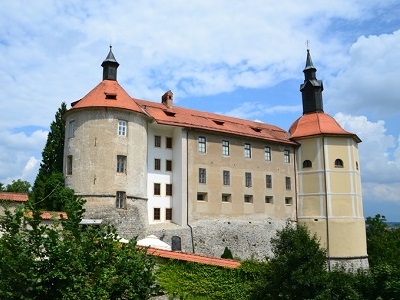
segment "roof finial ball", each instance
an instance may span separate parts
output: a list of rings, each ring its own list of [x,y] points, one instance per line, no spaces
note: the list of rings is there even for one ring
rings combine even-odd
[[[110,43],[110,50],[106,58],[103,62],[101,66],[103,67],[103,80],[112,80],[117,81],[117,69],[119,65],[119,64],[116,60],[112,51],[112,46]]]

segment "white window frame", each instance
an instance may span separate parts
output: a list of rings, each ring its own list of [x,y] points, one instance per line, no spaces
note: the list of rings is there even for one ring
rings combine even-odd
[[[271,147],[267,146],[265,146],[265,151],[264,149],[265,156],[265,160],[267,161],[271,161]]]
[[[127,132],[127,121],[123,120],[118,120],[118,128],[117,130],[118,136],[126,136]]]
[[[222,155],[225,156],[229,156],[230,152],[229,141],[225,140],[223,140],[222,143]]]
[[[251,144],[249,143],[245,143],[244,146],[244,157],[247,158],[251,158]]]
[[[198,152],[201,153],[206,153],[206,137],[200,136],[198,138]]]

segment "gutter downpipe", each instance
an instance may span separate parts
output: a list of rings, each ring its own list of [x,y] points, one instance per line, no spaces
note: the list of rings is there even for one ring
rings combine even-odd
[[[326,223],[326,227],[327,247],[327,257],[328,271],[331,271],[330,249],[329,234],[329,224],[328,207],[327,182],[327,178],[325,150],[325,136],[322,137],[323,145],[323,158],[324,174],[325,198],[325,203]]]
[[[187,225],[190,229],[191,238],[192,248],[192,253],[195,253],[194,242],[193,233],[193,229],[191,225],[189,223],[189,176],[188,172],[189,164],[189,153],[188,146],[189,148],[188,141],[188,134],[190,129],[189,127],[186,131],[186,186],[187,192],[186,190],[187,212]]]

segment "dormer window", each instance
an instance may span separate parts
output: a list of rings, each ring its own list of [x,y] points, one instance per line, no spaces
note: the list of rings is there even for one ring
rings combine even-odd
[[[213,120],[214,123],[218,125],[222,125],[226,122],[219,120]]]
[[[174,117],[176,113],[174,112],[168,111],[164,111],[165,114],[170,117]]]
[[[106,93],[105,95],[105,99],[110,100],[116,100],[117,96],[116,94]]]
[[[257,127],[251,127],[253,126],[249,127],[256,132],[261,132],[261,128]]]

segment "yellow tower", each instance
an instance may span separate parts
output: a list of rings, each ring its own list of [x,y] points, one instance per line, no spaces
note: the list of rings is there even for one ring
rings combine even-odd
[[[298,193],[297,218],[299,223],[307,226],[311,232],[316,234],[321,244],[327,251],[329,269],[339,264],[348,269],[368,268],[366,241],[365,224],[363,213],[361,183],[358,149],[358,143],[361,142],[357,135],[346,131],[330,116],[323,112],[322,92],[323,88],[322,81],[316,78],[316,69],[313,65],[309,51],[307,49],[307,59],[304,71],[305,77],[304,83],[299,87],[302,93],[303,115],[293,123],[289,131],[291,139],[299,144],[296,155],[296,164]]]

